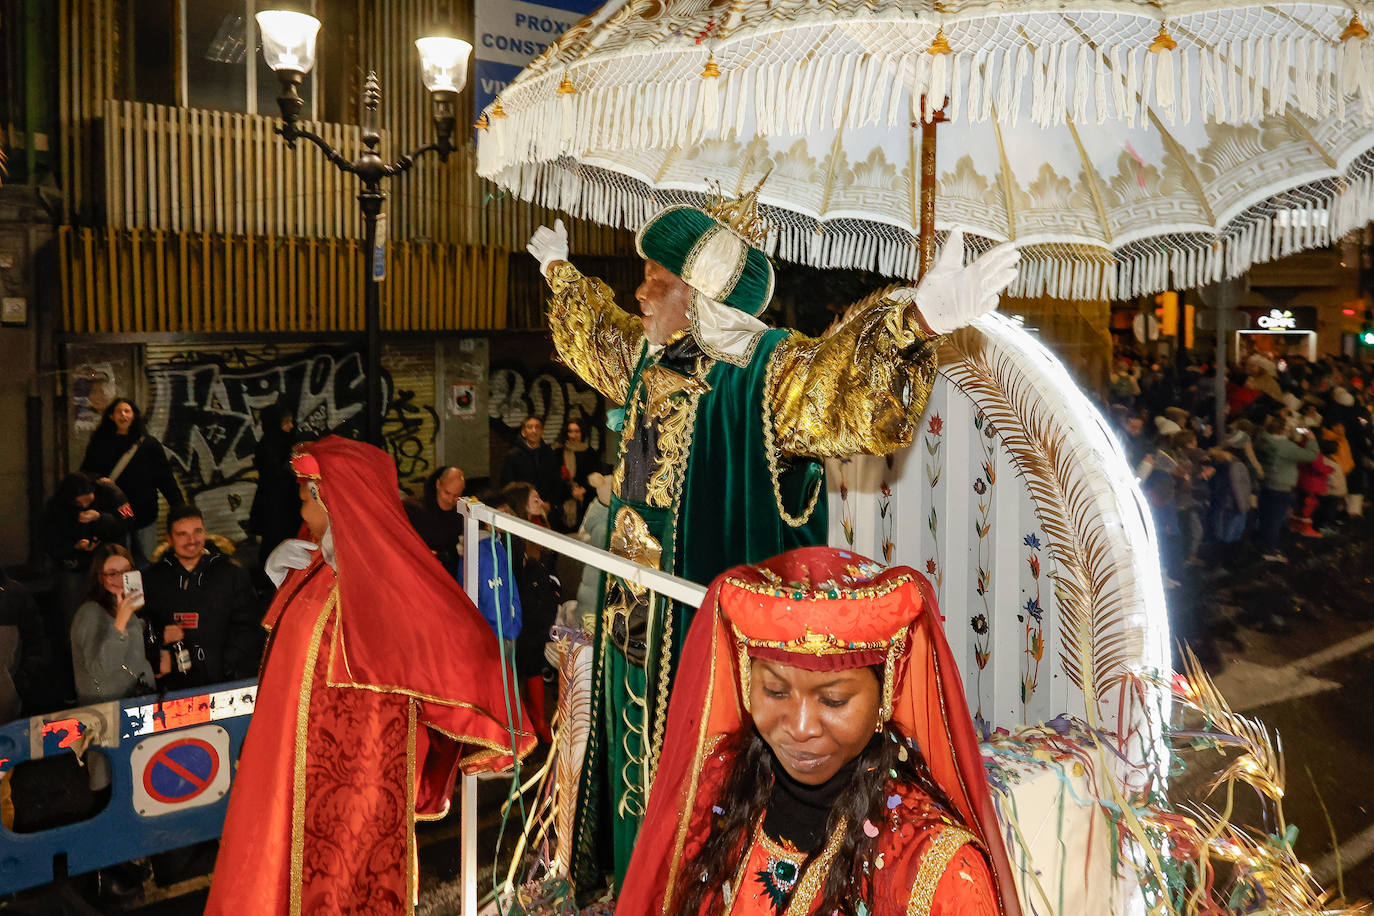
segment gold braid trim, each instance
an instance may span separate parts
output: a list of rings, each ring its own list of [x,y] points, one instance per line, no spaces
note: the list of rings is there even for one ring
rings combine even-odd
[[[821,852],[804,865],[803,872],[783,916],[806,916],[811,910],[842,844],[848,827],[848,818],[843,816]],[[747,868],[755,845],[764,844],[766,849],[770,843],[763,831],[763,817],[761,814],[750,842],[743,852],[741,864],[732,883],[725,886],[725,901],[728,907],[733,907],[735,897],[746,887],[748,879]]]
[[[907,916],[929,916],[938,885],[947,867],[959,849],[966,845],[978,845],[976,835],[961,827],[945,826],[938,837],[925,849],[906,909]]]
[[[308,647],[298,696],[294,753],[293,757],[292,824],[289,888],[291,894],[290,916],[300,916],[303,880],[304,834],[306,811],[306,765],[309,735],[309,713],[312,696],[313,681],[324,629],[337,607],[339,592],[336,583],[316,618]]]
[[[774,427],[775,420],[772,393],[776,390],[775,375],[781,361],[775,358],[776,352],[771,356],[766,374],[762,402],[762,417],[765,452],[777,509],[780,517],[789,527],[800,528],[810,521],[823,487],[819,482],[814,489],[807,505],[800,516],[792,516],[785,507],[780,484],[780,467],[781,457],[775,440]]]
[[[665,623],[659,660],[659,672],[655,711],[649,751],[648,782],[646,793],[650,790],[655,777],[665,735],[669,695],[673,630],[673,601],[665,600]],[[682,454],[672,499],[672,511],[673,525],[676,530],[681,511],[681,502],[693,440],[700,397],[708,388],[703,381],[712,366],[707,360],[698,360],[695,379],[701,387],[689,389],[688,402],[681,412],[685,415],[683,436],[681,444]],[[672,555],[664,568],[671,572],[674,566],[679,539],[675,533],[672,539]]]
[[[847,817],[842,817],[821,853],[807,865],[786,911],[784,916],[804,916],[810,912],[815,900],[827,878],[834,859],[843,843],[848,825]]]

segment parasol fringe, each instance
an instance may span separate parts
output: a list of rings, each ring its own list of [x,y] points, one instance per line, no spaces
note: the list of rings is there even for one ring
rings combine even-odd
[[[944,107],[949,76],[948,71],[948,55],[941,54],[932,56],[930,63],[928,90],[925,94],[925,113],[927,122],[933,120],[935,113]]]
[[[1267,113],[1272,116],[1278,114],[1289,90],[1289,75],[1292,62],[1292,40],[1281,41],[1276,34],[1271,40],[1271,55],[1272,81],[1275,88],[1269,95]]]
[[[1025,49],[1014,49],[1000,54],[999,79],[995,112],[995,116],[1001,118],[1008,117],[1012,99],[1012,80],[1015,64],[1015,57]]]
[[[1090,52],[1087,48],[1079,50],[1076,56],[1076,74],[1074,82],[1074,93],[1073,118],[1076,123],[1087,123],[1088,118],[1087,109],[1090,93],[1093,86],[1091,77],[1090,58]]]
[[[995,73],[999,74],[1007,66],[1008,54],[999,48],[995,50],[988,59],[983,77],[983,90],[982,115],[985,119],[995,116],[994,103],[994,95],[997,90],[997,83],[994,77]]]
[[[1180,49],[1178,62],[1179,82],[1179,106],[1182,110],[1182,123],[1186,125],[1191,123],[1193,106],[1190,101],[1193,96],[1191,82],[1191,72],[1190,56],[1184,49]]]
[[[962,113],[963,91],[965,80],[963,73],[969,57],[968,52],[957,52],[953,59],[951,85],[949,93],[948,115],[953,120],[959,120]]]
[[[1348,40],[1341,43],[1338,51],[1340,66],[1337,87],[1336,107],[1338,116],[1345,117],[1346,96],[1354,95],[1359,89],[1359,77],[1362,53],[1366,42],[1362,40]]]
[[[1241,83],[1238,70],[1242,65],[1244,54],[1243,44],[1240,39],[1233,38],[1226,43],[1226,51],[1221,56],[1221,72],[1224,81],[1227,108],[1231,114],[1230,123],[1240,123],[1246,116],[1242,107]]]
[[[1208,54],[1210,65],[1208,78],[1213,90],[1213,120],[1225,123],[1227,115],[1227,108],[1225,100],[1225,76],[1223,56],[1218,49],[1214,49]]]
[[[968,60],[968,74],[966,91],[967,97],[966,109],[967,113],[966,119],[971,122],[982,122],[986,116],[982,109],[983,77],[983,68],[986,62],[977,55],[969,55]]]
[[[1140,115],[1142,124],[1146,122],[1148,109],[1157,110],[1167,121],[1172,119],[1171,111],[1165,108],[1163,93],[1156,93],[1156,79],[1157,69],[1161,62],[1160,58],[1167,56],[1168,51],[1159,53],[1147,53],[1144,58],[1142,66],[1141,92],[1142,102]],[[1169,70],[1169,80],[1172,81],[1172,70]]]
[[[1031,103],[1032,107],[1031,116],[1033,123],[1043,126],[1046,120],[1049,101],[1046,97],[1045,84],[1046,79],[1045,52],[1045,46],[1042,42],[1035,47],[1031,63]]]
[[[1096,123],[1100,125],[1106,122],[1108,114],[1107,110],[1108,90],[1108,73],[1107,64],[1102,54],[1091,51],[1089,55],[1093,60],[1095,72],[1094,97],[1094,107]]]
[[[1066,43],[1061,43],[1059,47],[1059,55],[1057,71],[1057,78],[1052,109],[1055,124],[1062,124],[1066,122],[1068,115],[1067,105],[1069,83],[1068,76],[1068,68],[1071,46]]]
[[[1199,65],[1199,100],[1201,113],[1205,121],[1210,112],[1214,117],[1217,110],[1217,95],[1214,76],[1214,55],[1205,51],[1200,54]]]

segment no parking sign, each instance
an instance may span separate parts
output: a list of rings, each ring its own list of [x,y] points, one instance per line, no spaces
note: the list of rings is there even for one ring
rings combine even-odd
[[[216,803],[227,793],[230,782],[229,734],[218,725],[203,725],[149,736],[138,743],[131,752],[130,759],[133,781],[132,805],[139,816],[154,817]]]

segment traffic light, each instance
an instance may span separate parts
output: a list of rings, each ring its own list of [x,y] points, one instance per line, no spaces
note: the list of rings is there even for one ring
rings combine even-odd
[[[1360,334],[1359,339],[1362,344],[1368,347],[1374,347],[1374,310],[1366,309],[1364,313],[1364,320]]]

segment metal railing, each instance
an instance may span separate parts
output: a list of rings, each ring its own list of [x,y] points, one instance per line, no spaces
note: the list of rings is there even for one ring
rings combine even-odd
[[[464,545],[478,545],[481,524],[506,532],[602,571],[616,575],[633,584],[691,607],[699,606],[707,591],[704,586],[634,562],[582,541],[486,506],[475,500],[459,500],[458,512],[466,517]],[[478,909],[477,876],[477,776],[465,774],[462,779],[461,810],[461,878],[463,885],[461,916],[476,916]],[[463,568],[463,587],[473,601],[477,602],[480,585],[477,562],[465,562]]]

